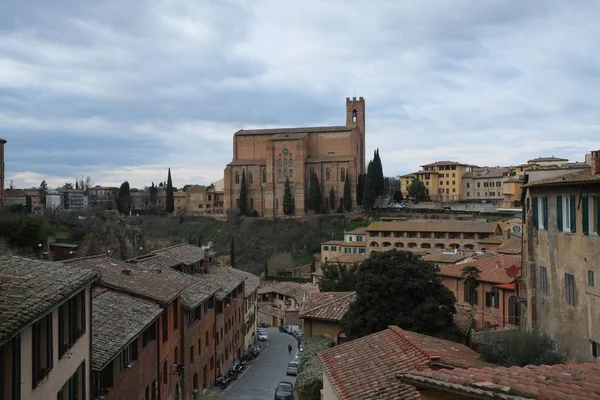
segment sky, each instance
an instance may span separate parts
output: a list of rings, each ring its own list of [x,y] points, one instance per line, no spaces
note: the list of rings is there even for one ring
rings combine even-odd
[[[233,133],[243,128],[345,125],[345,97],[364,96],[366,103],[367,158],[379,147],[385,175],[394,176],[418,170],[420,165],[442,159],[487,166],[518,164],[539,156],[559,156],[580,162],[590,150],[600,149],[600,22],[600,2],[595,0],[326,0],[287,1],[283,0],[102,0],[0,0],[0,137],[5,138],[5,182],[16,187],[38,186],[45,179],[52,188],[88,174],[96,184],[117,186],[125,180],[138,189],[165,180],[170,166],[174,185],[207,184],[222,179],[224,167],[232,158]]]

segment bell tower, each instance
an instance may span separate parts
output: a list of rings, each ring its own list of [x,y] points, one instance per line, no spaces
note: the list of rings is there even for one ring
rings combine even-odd
[[[366,138],[365,134],[366,130],[365,117],[365,101],[363,97],[355,98],[354,96],[351,100],[348,96],[346,99],[346,126],[352,126],[357,125],[360,130],[360,142],[358,147],[359,173],[365,173],[365,158]]]

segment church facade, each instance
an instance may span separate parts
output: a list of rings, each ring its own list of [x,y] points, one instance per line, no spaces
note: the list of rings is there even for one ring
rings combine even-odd
[[[289,177],[294,207],[294,215],[303,215],[308,205],[310,172],[314,171],[317,175],[323,196],[323,208],[330,207],[330,189],[334,188],[336,209],[343,200],[344,185],[347,179],[350,185],[353,209],[357,208],[356,195],[356,186],[358,175],[365,173],[365,100],[361,98],[346,98],[346,124],[342,126],[241,130],[235,133],[233,139],[233,159],[226,167],[224,173],[224,209],[239,207],[242,176],[245,172],[247,191],[248,210],[256,210],[259,216],[271,217],[284,215],[283,208],[284,184]]]

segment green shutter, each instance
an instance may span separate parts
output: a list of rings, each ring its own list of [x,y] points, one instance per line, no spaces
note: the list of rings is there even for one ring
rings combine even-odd
[[[544,229],[548,229],[548,199],[547,197],[543,197],[542,203],[543,205],[543,223]]]
[[[600,235],[600,197],[596,197],[596,206],[595,210],[596,214],[596,226],[597,234]]]
[[[537,197],[533,197],[532,200],[532,212],[533,226],[536,230],[538,227],[538,199]]]
[[[582,230],[584,235],[589,235],[589,220],[588,201],[588,197],[586,196],[587,197],[582,197]]]
[[[576,209],[575,205],[576,197],[577,196],[573,195],[571,196],[570,197],[570,208],[571,232],[576,232]]]
[[[562,218],[563,220],[562,200],[562,196],[556,196],[557,214],[557,229],[562,232],[563,227]]]

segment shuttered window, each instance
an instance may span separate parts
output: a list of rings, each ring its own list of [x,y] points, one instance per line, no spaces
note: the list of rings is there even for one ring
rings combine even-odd
[[[548,291],[548,283],[547,272],[547,268],[543,266],[540,266],[540,284],[539,286],[542,293],[547,293]]]
[[[589,208],[588,197],[587,196],[583,197],[582,197],[581,201],[582,209],[582,231],[584,235],[589,235]]]
[[[575,305],[575,290],[574,275],[570,274],[565,274],[565,283],[566,303],[569,305]]]

